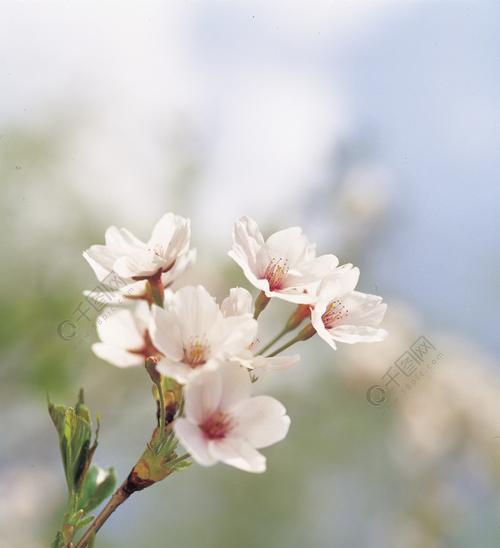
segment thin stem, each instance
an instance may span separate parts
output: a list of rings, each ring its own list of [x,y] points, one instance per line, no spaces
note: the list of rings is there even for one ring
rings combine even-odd
[[[161,269],[148,279],[148,283],[152,302],[158,306],[163,308],[164,300],[164,287],[161,279],[162,271]]]
[[[261,290],[255,301],[254,306],[254,319],[256,319],[257,320],[260,314],[264,309],[266,307],[270,300],[270,298],[266,296],[265,292]]]
[[[301,335],[299,334],[273,352],[266,357],[273,357],[282,352],[294,344],[304,339],[298,335]]]
[[[257,355],[262,355],[287,333],[289,332],[289,329],[285,326],[282,331],[277,334],[273,339],[258,352]]]
[[[165,423],[166,413],[164,396],[161,381],[157,382],[159,383],[155,383],[157,387],[159,395],[160,415],[159,419],[160,437],[160,441],[164,440]]]
[[[130,497],[131,493],[126,489],[127,483],[126,479],[121,486],[117,489],[103,509],[95,519],[77,544],[75,548],[85,548],[115,510]]]

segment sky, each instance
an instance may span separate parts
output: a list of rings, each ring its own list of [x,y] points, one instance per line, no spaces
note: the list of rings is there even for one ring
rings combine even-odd
[[[332,151],[343,141],[369,140],[377,166],[391,174],[390,201],[384,238],[376,242],[370,266],[380,292],[415,304],[429,324],[461,332],[493,351],[500,350],[497,332],[500,266],[498,256],[499,155],[500,117],[498,106],[500,79],[498,67],[500,5],[484,2],[271,2],[49,2],[5,2],[0,32],[1,132],[14,126],[41,127],[62,113],[77,124],[62,169],[89,207],[108,216],[111,203],[114,223],[143,231],[164,211],[180,155],[195,156],[200,168],[200,187],[189,208],[204,237],[227,245],[232,221],[243,213],[278,224],[296,216],[329,169],[336,171]]]

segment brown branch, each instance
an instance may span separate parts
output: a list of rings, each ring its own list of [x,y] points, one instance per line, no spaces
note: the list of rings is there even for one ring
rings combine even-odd
[[[114,493],[106,505],[92,523],[80,540],[76,545],[76,548],[85,548],[93,537],[100,529],[111,515],[121,504],[127,500],[134,491],[128,489],[129,480],[127,478],[123,483]]]

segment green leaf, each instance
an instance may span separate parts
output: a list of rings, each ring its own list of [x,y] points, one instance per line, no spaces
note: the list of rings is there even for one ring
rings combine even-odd
[[[52,543],[51,546],[51,548],[64,548],[64,541],[62,533],[59,531],[56,536],[56,537]]]
[[[48,406],[49,412],[58,433],[61,455],[68,487],[70,493],[76,492],[83,481],[89,466],[93,454],[97,445],[97,440],[90,446],[92,434],[91,427],[90,412],[83,402],[83,391],[80,391],[78,401],[74,409],[61,405],[56,405],[49,401]]]
[[[94,464],[89,470],[84,483],[81,489],[80,502],[80,506],[86,514],[91,511],[101,504],[105,499],[111,495],[115,488],[116,484],[116,476],[114,468],[104,469]]]

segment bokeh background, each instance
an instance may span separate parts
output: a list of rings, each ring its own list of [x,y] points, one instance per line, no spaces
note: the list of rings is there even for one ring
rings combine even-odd
[[[208,470],[195,466],[135,496],[108,522],[98,538],[97,547],[182,547],[488,548],[500,546],[500,395],[499,278],[500,4],[495,2],[325,2],[307,1],[37,2],[3,1],[0,25],[0,244],[2,249],[0,325],[0,547],[48,547],[65,507],[65,487],[54,430],[46,411],[46,398],[73,403],[78,388],[84,385],[89,405],[101,414],[102,430],[96,461],[103,466],[114,465],[123,479],[148,438],[153,422],[151,391],[143,370],[120,371],[96,358],[89,349],[96,336],[92,321],[81,320],[76,338],[65,342],[56,329],[82,302],[82,290],[96,286],[95,278],[80,254],[88,245],[101,242],[107,225],[126,226],[145,238],[159,215],[169,210],[191,217],[199,261],[182,282],[201,282],[220,298],[244,278],[227,256],[232,222],[243,213],[254,217],[266,231],[299,224],[321,249],[362,267],[361,290],[383,295],[390,305],[386,323],[390,336],[384,343],[341,348],[334,354],[319,340],[304,346],[302,363],[285,373],[268,376],[256,386],[285,402],[293,422],[286,441],[266,451],[269,471],[257,477],[220,465]],[[365,395],[420,335],[426,337],[443,357],[393,402],[373,406]],[[290,311],[278,305],[264,314],[270,330]]]

